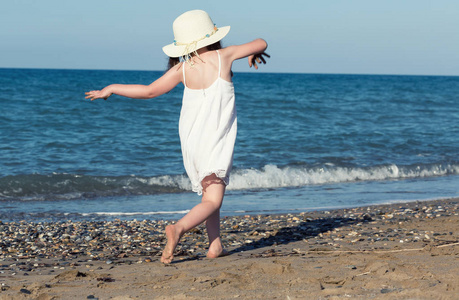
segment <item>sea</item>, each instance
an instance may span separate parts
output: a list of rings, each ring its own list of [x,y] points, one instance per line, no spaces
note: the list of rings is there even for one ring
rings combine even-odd
[[[233,75],[238,115],[238,129],[233,168],[221,212],[222,216],[289,213],[459,197],[459,76],[418,76],[250,73],[237,73]],[[202,199],[191,190],[191,184],[184,170],[178,133],[178,126],[183,86],[179,86],[167,94],[152,100],[137,100],[114,96],[106,100],[86,101],[84,93],[113,83],[132,84],[148,84],[163,75],[162,71],[58,70],[53,69],[2,69],[0,75],[0,222],[30,222],[108,220],[178,219]]]

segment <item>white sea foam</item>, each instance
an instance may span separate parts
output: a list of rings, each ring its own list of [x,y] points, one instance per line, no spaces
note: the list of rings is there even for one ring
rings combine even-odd
[[[144,181],[150,185],[156,185],[163,186],[176,187],[185,190],[191,190],[191,183],[187,176],[183,175],[162,175],[164,176],[159,176],[150,178]]]
[[[249,169],[237,170],[231,174],[230,184],[227,189],[235,190],[269,188],[293,187],[309,185],[363,181],[390,180],[412,178],[420,178],[449,175],[455,175],[459,174],[459,165],[441,165],[419,166],[402,167],[392,164],[392,165],[364,168],[354,167],[350,168],[346,167],[321,167],[317,168],[299,167],[285,167],[281,168],[275,165],[267,165],[260,169]]]
[[[267,165],[260,169],[239,169],[232,171],[228,190],[262,189],[303,186],[308,185],[330,184],[337,183],[361,181],[370,181],[391,180],[413,178],[420,178],[459,174],[459,165],[440,165],[398,166],[394,164],[371,167],[366,168],[362,167],[338,167],[331,164],[326,164],[320,167],[296,166],[289,166],[281,167],[274,165]],[[143,179],[136,178],[145,184],[169,187],[174,187],[183,190],[191,190],[191,183],[186,175],[165,175]]]

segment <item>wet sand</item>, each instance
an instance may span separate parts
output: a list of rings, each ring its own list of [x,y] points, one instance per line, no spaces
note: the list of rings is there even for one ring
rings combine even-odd
[[[200,227],[186,234],[176,251],[174,262],[166,266],[160,263],[161,251],[165,244],[164,228],[168,221],[67,222],[63,223],[0,223],[0,299],[313,299],[456,299],[459,292],[459,199],[442,200],[384,205],[328,211],[318,211],[295,214],[225,217],[222,221],[222,239],[231,255],[216,259],[205,258],[207,241],[204,227]]]

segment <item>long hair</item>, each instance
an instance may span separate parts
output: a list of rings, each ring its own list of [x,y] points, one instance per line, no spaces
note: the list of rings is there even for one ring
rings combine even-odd
[[[169,70],[176,65],[180,63],[180,58],[178,57],[170,57],[168,63],[167,70]],[[215,43],[207,46],[207,49],[210,51],[222,49],[222,46],[220,41],[219,41]]]

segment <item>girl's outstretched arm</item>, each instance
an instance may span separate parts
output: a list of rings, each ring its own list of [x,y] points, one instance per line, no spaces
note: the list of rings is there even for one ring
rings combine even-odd
[[[270,57],[269,55],[264,52],[267,48],[267,42],[260,38],[248,43],[240,45],[225,47],[225,51],[229,58],[232,63],[235,60],[243,58],[248,57],[249,65],[250,67],[254,66],[257,70],[258,68],[257,63],[266,63],[266,61],[263,57],[263,55]]]
[[[157,97],[170,91],[178,84],[182,81],[182,74],[179,72],[180,64],[175,66],[158,79],[149,85],[137,85],[113,84],[108,86],[101,90],[94,90],[86,93],[86,99],[90,99],[92,101],[96,99],[106,99],[113,94],[114,94],[130,98],[143,99],[148,99]]]

